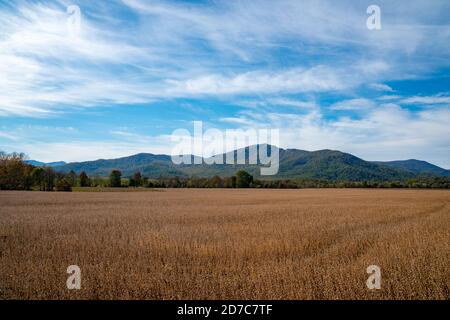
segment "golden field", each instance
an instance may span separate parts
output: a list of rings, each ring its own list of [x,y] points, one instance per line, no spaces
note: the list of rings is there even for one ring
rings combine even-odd
[[[380,190],[346,189],[262,190],[240,189],[167,189],[156,192],[83,192],[61,193],[25,192],[0,192],[0,299],[449,299],[450,259],[450,190]],[[380,290],[369,290],[366,285],[368,265],[381,266],[382,281]],[[82,290],[67,290],[68,265],[77,265],[81,268]]]

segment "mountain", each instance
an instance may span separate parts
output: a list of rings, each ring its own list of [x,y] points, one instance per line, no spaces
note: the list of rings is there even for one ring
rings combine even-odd
[[[170,156],[166,155],[158,155],[143,153],[134,155],[110,160],[101,159],[93,161],[77,162],[69,163],[55,168],[55,169],[66,172],[73,170],[77,173],[84,171],[89,175],[108,176],[112,169],[120,169],[125,176],[130,176],[135,172],[139,171],[150,177],[160,176],[185,176],[182,172],[178,170],[172,162]]]
[[[53,167],[62,166],[66,164],[66,162],[62,161],[55,162],[51,162],[47,163],[34,160],[26,160],[25,162],[34,166],[41,167],[45,166],[49,167]]]
[[[420,165],[403,165],[380,162],[369,162],[347,153],[331,150],[308,151],[293,149],[280,149],[279,154],[280,165],[278,174],[274,176],[263,176],[264,179],[293,179],[297,178],[335,180],[360,181],[394,181],[411,179],[423,175],[447,175],[449,171],[425,162],[420,162]],[[235,157],[240,152],[245,152],[246,158],[246,164],[235,165],[219,164],[210,165],[204,164],[187,164],[175,165],[169,155],[158,155],[147,153],[142,153],[126,157],[106,160],[102,159],[93,161],[69,163],[54,168],[65,172],[72,170],[78,173],[84,171],[91,176],[107,176],[113,168],[121,170],[124,176],[128,177],[139,171],[145,176],[152,178],[176,176],[183,177],[195,176],[202,177],[211,177],[215,175],[224,177],[233,175],[238,169],[245,169],[256,177],[260,178],[260,165],[252,165],[248,164],[249,147],[233,151],[227,154]],[[401,163],[409,161],[397,161],[394,163]],[[276,147],[270,146],[274,152]],[[224,157],[225,160],[225,155],[218,155]]]
[[[368,180],[387,181],[408,179],[414,177],[415,175],[400,169],[393,168],[369,162],[347,153],[333,150],[321,150],[311,152],[293,149],[280,151],[280,175],[284,177],[293,177],[317,179],[336,180],[361,181]]]
[[[408,160],[393,161],[383,162],[379,161],[374,163],[380,164],[394,168],[402,169],[416,173],[428,174],[440,176],[450,177],[450,171],[432,164],[425,161],[418,160],[414,159],[410,159]]]

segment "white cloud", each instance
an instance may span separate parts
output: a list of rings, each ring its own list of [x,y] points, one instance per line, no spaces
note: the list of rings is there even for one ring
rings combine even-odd
[[[308,44],[343,45],[361,46],[385,55],[400,52],[410,54],[421,48],[430,48],[449,47],[444,43],[447,33],[436,34],[436,31],[449,31],[445,19],[445,9],[448,9],[448,3],[443,0],[434,2],[432,7],[427,1],[417,0],[407,8],[393,5],[390,1],[380,1],[376,3],[382,8],[383,20],[383,29],[379,32],[372,32],[367,29],[365,21],[367,8],[370,3],[357,3],[353,1],[281,0],[275,2],[268,0],[261,0],[249,2],[239,1],[218,1],[208,6],[192,3],[177,3],[164,1],[122,0],[122,2],[142,15],[156,20],[163,30],[171,30],[170,36],[180,41],[184,41],[187,35],[194,34],[206,40],[219,50],[232,52],[248,60],[258,54],[256,48],[281,45],[285,41],[300,39]],[[318,54],[324,47],[318,46],[316,50]],[[167,32],[163,34],[158,37],[167,37]],[[426,21],[422,12],[427,12]]]
[[[399,95],[390,94],[388,95],[383,95],[379,97],[375,98],[378,99],[376,100],[383,101],[397,100],[403,97]]]
[[[375,106],[374,102],[368,99],[362,98],[356,98],[354,99],[346,100],[335,103],[329,107],[332,110],[346,110],[361,111],[365,111],[368,109],[375,107]]]
[[[274,113],[261,114],[253,112],[242,112],[240,118],[243,127],[260,128],[280,128],[280,146],[307,150],[334,149],[354,154],[366,160],[397,160],[413,158],[428,161],[446,168],[450,168],[448,153],[450,149],[449,139],[450,131],[448,124],[450,117],[450,107],[414,112],[394,104],[375,105],[377,106],[368,110],[357,119],[344,116],[332,121],[321,111],[315,110],[303,115],[296,114]]]
[[[332,70],[326,67],[320,66],[307,69],[295,68],[284,71],[272,72],[266,72],[260,71],[248,72],[228,77],[220,75],[211,75],[203,76],[185,81],[171,81],[174,88],[168,91],[175,94],[212,95],[242,94],[292,92],[315,92],[341,90],[350,85]]]
[[[450,104],[450,96],[441,94],[442,95],[424,96],[415,96],[406,98],[401,100],[400,103],[405,104],[414,104],[416,105],[421,104],[425,105],[444,104]]]
[[[394,90],[389,86],[385,84],[379,83],[371,83],[373,84],[369,84],[369,87],[377,91],[382,91],[393,92]]]
[[[131,102],[143,97],[144,88],[135,86],[118,79],[108,68],[113,64],[120,64],[128,58],[132,58],[134,63],[151,59],[150,55],[142,49],[120,41],[118,37],[91,24],[87,18],[82,21],[82,33],[78,36],[69,36],[67,28],[67,15],[64,11],[65,7],[20,2],[16,12],[0,11],[0,19],[2,26],[0,33],[0,71],[2,75],[0,82],[0,115],[24,115],[43,116],[50,115],[63,105],[82,106],[107,102],[120,103],[124,101]],[[149,101],[147,97],[141,100]]]
[[[241,117],[223,117],[225,118],[221,118],[220,121],[228,123],[236,124],[241,125],[251,126],[253,123],[253,122]]]
[[[0,138],[4,138],[10,140],[15,141],[19,140],[19,138],[7,132],[1,131],[0,132]]]
[[[323,92],[353,88],[365,83],[374,83],[379,88],[388,88],[380,83],[387,78],[402,78],[428,72],[438,63],[448,61],[450,27],[441,20],[448,3],[439,1],[432,8],[427,2],[417,0],[407,8],[408,14],[403,16],[387,2],[382,3],[385,13],[393,15],[393,19],[385,19],[381,33],[368,32],[364,22],[365,7],[359,4],[354,6],[328,1],[297,1],[293,0],[244,2],[240,1],[220,1],[204,5],[162,1],[123,0],[108,7],[102,4],[80,1],[82,17],[80,36],[70,36],[67,29],[66,1],[39,3],[20,0],[15,7],[4,7],[0,12],[0,72],[0,116],[49,116],[63,112],[65,108],[113,104],[148,103],[161,99],[207,95],[256,94],[293,92]],[[268,68],[273,62],[272,50],[287,49],[296,53],[299,58],[288,66]],[[419,49],[434,56],[434,60],[420,60],[412,71],[403,62],[405,53],[411,60]],[[115,13],[114,8],[126,5],[141,16],[130,24]],[[311,63],[311,58],[329,55],[325,62]],[[427,12],[431,21],[423,21],[423,12]]]
[[[318,107],[315,101],[302,101],[293,99],[283,98],[274,98],[272,99],[268,99],[268,102],[273,105],[293,107],[301,109],[313,109]]]

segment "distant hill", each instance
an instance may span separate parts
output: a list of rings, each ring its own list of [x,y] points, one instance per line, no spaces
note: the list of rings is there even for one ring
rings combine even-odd
[[[93,161],[79,162],[75,162],[56,167],[57,170],[65,171],[67,172],[72,170],[79,174],[83,170],[89,175],[108,176],[112,169],[120,169],[124,175],[131,175],[135,172],[138,171],[150,177],[169,176],[184,175],[181,171],[177,170],[173,164],[169,155],[156,155],[148,153],[141,153],[135,155],[114,159],[101,159]]]
[[[429,163],[425,161],[413,159],[408,160],[403,160],[395,161],[381,162],[379,161],[374,163],[380,164],[394,168],[397,168],[407,170],[416,173],[426,174],[430,174],[440,176],[450,177],[450,171]]]
[[[400,169],[392,168],[382,165],[369,162],[347,153],[331,150],[321,150],[311,152],[293,149],[288,149],[280,152],[280,175],[286,177],[294,176],[295,177],[317,179],[358,181],[371,180],[383,181],[400,180],[411,178],[416,175]]]
[[[34,160],[26,160],[25,162],[34,166],[43,167],[43,166],[52,167],[62,166],[66,164],[66,162],[62,161],[55,162],[51,162],[47,163]]]
[[[412,160],[388,162],[369,162],[347,153],[331,150],[308,151],[293,149],[279,149],[280,165],[278,174],[274,176],[264,176],[264,179],[293,179],[297,178],[356,181],[394,181],[410,179],[420,176],[448,176],[448,171],[423,161]],[[72,170],[78,173],[84,171],[91,176],[107,176],[113,168],[121,170],[124,176],[128,177],[139,171],[145,176],[150,178],[169,177],[177,176],[182,177],[196,176],[201,177],[211,177],[215,175],[224,177],[233,175],[238,169],[245,169],[256,177],[260,176],[260,165],[241,165],[209,165],[203,164],[199,165],[187,164],[177,165],[173,164],[170,155],[158,155],[147,153],[141,153],[132,156],[106,160],[102,159],[93,161],[77,162],[56,166],[57,170],[68,172]],[[242,150],[248,155],[249,147]],[[420,164],[413,165],[410,161],[420,162]],[[231,152],[235,156],[238,150]]]

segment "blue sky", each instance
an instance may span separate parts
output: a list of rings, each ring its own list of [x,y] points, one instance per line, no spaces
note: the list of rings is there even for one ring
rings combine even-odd
[[[192,121],[203,121],[205,126],[223,129],[244,128],[280,128],[280,146],[309,150],[335,149],[351,153],[368,160],[422,159],[450,169],[450,1],[305,1],[291,0],[269,1],[153,1],[149,0],[75,1],[0,1],[0,150],[25,152],[31,158],[43,161],[77,161],[125,156],[140,152],[170,153],[173,146],[169,135],[178,128],[193,130]],[[375,3],[381,8],[381,30],[368,30],[366,8]],[[67,8],[76,4],[81,10],[80,33],[69,33]]]

